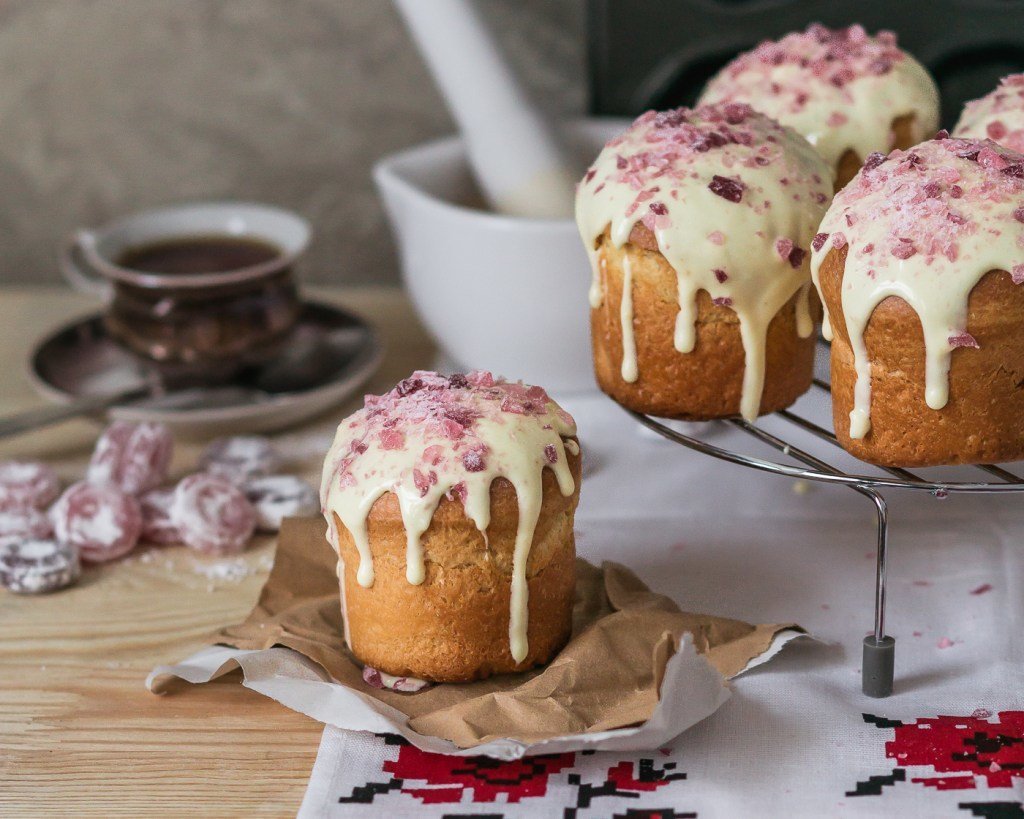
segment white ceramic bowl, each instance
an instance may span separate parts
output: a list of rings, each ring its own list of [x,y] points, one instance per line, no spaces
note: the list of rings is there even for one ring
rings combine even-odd
[[[573,220],[530,219],[504,216],[482,210],[461,140],[455,136],[408,149],[381,160],[374,168],[374,177],[388,212],[399,250],[404,280],[418,313],[446,357],[465,369],[485,369],[562,393],[594,389],[589,339],[589,311],[587,298],[590,276],[588,261]],[[624,129],[629,122],[618,119],[583,120],[571,126],[570,135],[587,164],[607,140]]]

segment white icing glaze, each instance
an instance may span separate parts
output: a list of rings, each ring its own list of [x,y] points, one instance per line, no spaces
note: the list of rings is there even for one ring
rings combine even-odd
[[[812,245],[812,277],[818,289],[821,264],[832,250],[848,246],[842,283],[841,306],[854,357],[857,378],[850,421],[850,438],[860,439],[870,430],[871,366],[863,336],[874,308],[889,295],[902,298],[920,317],[926,349],[926,404],[935,411],[945,406],[949,396],[948,373],[953,349],[978,346],[967,330],[968,297],[976,284],[991,269],[1011,271],[1015,283],[1024,280],[1024,157],[987,140],[973,141],[946,138],[927,141],[907,151],[893,151],[888,158],[872,155],[857,177],[837,194]]]
[[[912,133],[915,142],[934,134],[938,127],[939,113],[938,90],[928,72],[912,57],[896,47],[895,35],[884,31],[869,37],[860,25],[833,31],[815,23],[804,32],[790,34],[776,42],[766,41],[734,60],[709,82],[700,99],[701,103],[745,102],[806,137],[835,172],[840,157],[850,149],[862,160],[870,153],[892,149],[892,120],[913,113]]]
[[[372,547],[367,534],[367,518],[375,501],[390,491],[398,500],[407,539],[406,577],[411,584],[421,584],[427,575],[421,539],[443,497],[462,500],[466,515],[485,536],[490,520],[490,485],[498,476],[507,479],[516,491],[519,514],[513,557],[509,635],[512,657],[519,662],[527,656],[528,601],[527,562],[542,504],[543,469],[551,468],[564,497],[572,495],[576,487],[565,452],[576,447],[574,421],[539,388],[496,380],[487,372],[449,378],[418,371],[385,396],[367,396],[365,407],[341,423],[326,460],[321,487],[321,501],[332,545],[339,550],[334,515],[349,531],[360,557],[355,579],[366,588],[374,583]]]
[[[623,273],[622,292],[620,304],[620,317],[622,333],[623,357],[621,368],[621,376],[625,382],[634,383],[638,377],[637,355],[634,328],[632,274],[631,263],[629,257],[623,257],[622,264]]]
[[[952,135],[958,137],[983,139],[988,138],[1014,151],[1024,152],[1024,74],[1014,74],[1003,78],[998,87],[984,97],[966,103]]]
[[[830,170],[805,140],[742,104],[644,114],[625,132],[608,143],[589,170],[577,191],[576,220],[592,264],[591,306],[601,306],[604,257],[597,249],[598,238],[608,229],[613,246],[622,247],[639,221],[653,232],[660,252],[677,274],[679,311],[675,325],[674,348],[682,354],[694,351],[697,293],[704,289],[717,304],[728,306],[737,313],[746,357],[741,413],[748,420],[757,417],[763,387],[766,335],[771,320],[800,288],[810,289],[805,250],[831,198]],[[620,315],[623,331],[622,379],[633,382],[639,377],[633,332],[632,271],[628,263],[623,267],[624,281]],[[799,332],[805,338],[813,329],[805,296],[801,298],[798,313]]]

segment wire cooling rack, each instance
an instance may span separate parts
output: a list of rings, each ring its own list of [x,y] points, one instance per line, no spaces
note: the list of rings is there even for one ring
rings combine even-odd
[[[983,474],[985,480],[931,480],[907,469],[879,467],[862,464],[862,468],[878,470],[879,474],[862,474],[851,472],[807,452],[781,437],[743,419],[728,419],[723,421],[799,464],[777,462],[717,446],[693,435],[685,434],[652,417],[628,410],[641,424],[667,439],[709,456],[742,466],[786,477],[848,486],[872,502],[877,516],[877,550],[873,632],[864,638],[862,664],[862,691],[870,697],[887,697],[892,693],[894,680],[895,639],[885,634],[888,536],[888,505],[881,491],[890,489],[928,492],[940,499],[954,492],[977,493],[1024,492],[1024,479],[1001,466],[993,464],[979,464],[970,468]],[[781,410],[773,415],[796,428],[832,445],[837,456],[845,454],[832,431],[791,410]],[[831,398],[830,384],[816,377],[813,386]]]

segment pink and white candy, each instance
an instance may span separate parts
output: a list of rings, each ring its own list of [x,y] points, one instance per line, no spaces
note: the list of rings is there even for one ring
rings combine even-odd
[[[241,490],[226,480],[210,474],[200,473],[184,478],[175,490],[170,513],[172,523],[178,528],[183,542],[192,549],[207,554],[234,554],[242,551],[252,537],[256,523],[256,512]]]
[[[214,440],[207,446],[200,457],[200,469],[235,484],[240,484],[249,479],[271,474],[280,467],[282,460],[280,454],[267,438],[256,436],[236,436]]]
[[[143,526],[141,534],[141,540],[153,543],[165,545],[177,544],[182,542],[181,532],[171,519],[171,508],[175,492],[174,488],[158,488],[145,493],[139,497],[139,501],[143,518]]]
[[[80,576],[80,565],[78,553],[69,545],[49,538],[19,537],[0,538],[0,586],[12,592],[22,594],[36,594],[54,591],[72,584]]]
[[[242,488],[246,496],[256,510],[258,530],[274,533],[279,530],[283,519],[287,517],[307,516],[317,514],[320,509],[319,497],[316,490],[306,482],[299,478],[291,475],[273,475],[253,479],[245,483]]]
[[[143,523],[141,508],[136,499],[112,485],[81,482],[69,487],[50,511],[57,540],[76,548],[84,561],[103,562],[119,558],[131,551],[139,540]]]
[[[0,538],[11,536],[38,538],[48,538],[53,532],[52,522],[46,513],[33,507],[25,507],[0,510]]]
[[[15,461],[0,462],[0,510],[29,507],[43,509],[49,506],[60,494],[60,481],[55,471],[47,465],[39,462]]]
[[[131,495],[136,495],[158,486],[165,481],[173,452],[173,438],[168,428],[162,424],[150,423],[135,424],[119,421],[109,426],[100,437],[87,469],[86,480],[92,483],[110,484]]]

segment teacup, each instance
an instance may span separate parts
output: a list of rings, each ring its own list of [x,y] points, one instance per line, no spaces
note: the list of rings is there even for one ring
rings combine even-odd
[[[192,375],[218,377],[235,368],[264,361],[278,350],[297,320],[302,305],[292,275],[293,266],[308,246],[310,231],[307,221],[290,212],[258,204],[224,202],[187,204],[134,214],[94,230],[81,230],[72,235],[61,252],[61,273],[78,290],[100,295],[108,303],[103,323],[110,336],[132,351],[155,362],[168,371]]]

